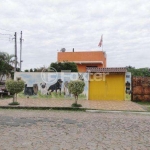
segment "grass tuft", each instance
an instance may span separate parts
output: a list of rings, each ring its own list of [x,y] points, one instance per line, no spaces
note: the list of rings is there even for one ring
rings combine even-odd
[[[83,107],[81,106],[83,105],[74,103],[70,106],[75,107]]]
[[[13,102],[9,103],[9,105],[20,105],[20,103],[16,102]]]

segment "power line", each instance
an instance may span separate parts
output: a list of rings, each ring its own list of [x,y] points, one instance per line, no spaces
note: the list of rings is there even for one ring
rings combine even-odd
[[[13,39],[10,37],[1,37],[0,35],[0,40],[4,40],[8,41],[6,40],[10,41]]]
[[[0,39],[0,40],[5,41],[11,41],[8,39],[9,40],[4,39]]]
[[[2,35],[6,35],[13,36],[10,34],[6,34],[0,33]]]
[[[0,28],[0,30],[9,31],[10,32],[14,32],[12,31]]]
[[[1,38],[9,39],[9,37],[1,37],[0,35],[0,39]]]

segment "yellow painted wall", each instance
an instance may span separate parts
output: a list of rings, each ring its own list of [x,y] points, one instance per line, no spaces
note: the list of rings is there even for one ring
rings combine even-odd
[[[125,74],[123,73],[120,74],[112,74],[106,75],[104,82],[103,79],[104,79],[103,77],[101,81],[89,81],[89,100],[118,100],[120,101],[125,100]],[[90,80],[94,79],[93,78],[93,76],[90,76]]]

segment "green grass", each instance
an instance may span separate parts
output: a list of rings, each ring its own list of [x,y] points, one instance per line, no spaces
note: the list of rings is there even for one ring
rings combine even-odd
[[[80,94],[79,97],[79,99],[85,99],[86,98],[86,94]]]
[[[61,100],[66,99],[73,99],[74,101],[74,97],[72,96],[73,97],[67,96],[65,96],[62,91],[61,95],[60,96],[60,92],[55,93],[57,92],[52,92],[51,95],[42,95],[40,91],[39,90],[37,95],[27,96],[29,95],[24,95],[24,92],[22,92],[18,93],[18,98],[27,98],[28,97],[32,99],[36,99],[40,98],[47,99],[63,99]],[[79,96],[79,100],[84,99],[86,99],[86,95],[84,94],[80,94]]]
[[[9,110],[16,110],[14,109],[19,110],[19,109],[22,110],[32,110],[30,111],[34,110],[38,110],[51,111],[65,111],[63,112],[69,111],[67,112],[72,111],[76,111],[85,112],[86,110],[86,108],[72,107],[24,107],[16,106],[18,107],[8,106],[0,106],[0,110],[6,109]]]
[[[138,104],[150,106],[150,102],[137,102]]]
[[[126,94],[126,96],[125,100],[131,100],[131,94],[129,95],[130,94]]]
[[[70,106],[75,107],[83,107],[81,106],[83,105],[74,103]]]
[[[3,95],[2,98],[0,98],[1,99],[6,99],[13,98],[13,95]]]
[[[146,106],[147,111],[150,111],[150,102],[135,102],[137,103],[144,106],[145,108]]]
[[[20,105],[20,103],[16,102],[13,102],[9,103],[9,105]]]

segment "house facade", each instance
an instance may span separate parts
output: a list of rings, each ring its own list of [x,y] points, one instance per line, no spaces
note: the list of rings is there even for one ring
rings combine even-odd
[[[125,88],[126,72],[127,72],[126,68],[107,68],[107,62],[106,53],[103,51],[93,51],[71,52],[67,52],[63,51],[65,52],[58,52],[58,54],[57,61],[60,62],[69,61],[67,62],[72,62],[76,63],[78,68],[78,72],[82,73],[86,73],[85,72],[89,74],[88,91],[88,99],[91,100],[114,100],[121,101],[125,100]]]
[[[123,101],[125,100],[126,82],[127,69],[125,68],[107,68],[106,59],[106,53],[102,51],[76,52],[68,52],[62,51],[64,52],[58,52],[57,62],[73,62],[77,64],[78,69],[78,73],[70,72],[63,72],[57,73],[58,72],[27,73],[22,73],[24,72],[15,73],[15,78],[20,77],[26,82],[26,89],[33,89],[30,93],[31,96],[37,96],[42,95],[42,98],[45,93],[45,97],[54,98],[60,98],[59,96],[53,97],[56,95],[54,94],[46,96],[49,90],[52,87],[60,80],[62,81],[60,86],[59,87],[61,95],[61,98],[68,98],[66,97],[72,98],[69,96],[71,96],[68,89],[68,83],[73,80],[79,80],[79,79],[81,75],[85,84],[85,85],[83,93],[79,96],[84,99],[91,100],[104,100]],[[35,94],[34,89],[34,87],[35,83],[38,88],[36,89],[39,89]],[[27,93],[25,90],[24,94],[26,95]]]
[[[106,53],[102,51],[84,51],[76,52],[72,51],[74,52],[58,52],[57,58],[57,62],[65,62],[63,61],[73,62],[77,64],[78,72],[84,72],[88,71],[86,69],[87,67],[106,68]]]

